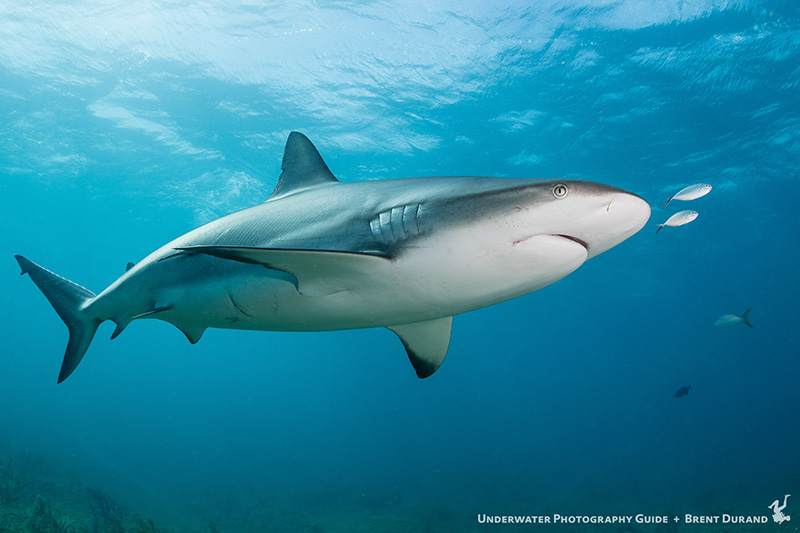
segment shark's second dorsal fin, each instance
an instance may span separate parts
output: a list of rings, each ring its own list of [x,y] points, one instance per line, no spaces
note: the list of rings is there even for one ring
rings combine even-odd
[[[315,147],[307,137],[301,133],[294,131],[288,137],[281,167],[282,171],[275,188],[268,199],[277,198],[319,185],[338,181],[331,172]]]

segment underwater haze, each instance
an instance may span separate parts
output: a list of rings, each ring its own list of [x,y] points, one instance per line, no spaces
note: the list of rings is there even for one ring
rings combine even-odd
[[[79,2],[0,2],[0,274],[2,278],[0,321],[0,531],[116,532],[381,531],[793,531],[800,517],[800,363],[797,210],[800,188],[800,5],[796,1],[668,0],[421,1],[262,1]],[[419,380],[395,334],[385,329],[313,333],[260,332],[210,329],[195,346],[169,323],[137,320],[112,342],[113,323],[104,323],[78,369],[66,382],[56,384],[68,336],[62,321],[12,257],[18,253],[97,293],[157,247],[208,221],[266,200],[279,178],[284,143],[292,130],[306,133],[341,182],[448,175],[591,180],[633,191],[651,203],[653,216],[640,232],[548,288],[505,303],[455,317],[448,358],[434,376]],[[553,523],[554,516],[630,516],[669,517],[668,523]],[[690,523],[686,515],[766,517],[767,524]],[[700,182],[714,186],[702,199],[664,203],[679,190]],[[551,524],[491,524],[485,517],[549,516]],[[655,230],[683,208],[699,212],[693,223]],[[777,523],[768,505],[788,494],[789,523]],[[751,325],[714,326],[722,314],[740,315],[751,307]]]

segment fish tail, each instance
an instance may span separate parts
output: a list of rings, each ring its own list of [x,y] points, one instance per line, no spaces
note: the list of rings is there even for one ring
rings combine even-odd
[[[657,226],[659,226],[656,232],[656,235],[664,226],[664,224],[660,224]]]
[[[749,320],[749,315],[752,309],[752,307],[751,307],[741,316],[742,322],[751,328],[755,328]]]
[[[42,267],[19,255],[14,255],[21,268],[23,275],[27,273],[49,301],[69,329],[69,338],[58,380],[60,384],[75,370],[89,346],[98,327],[102,320],[87,313],[87,305],[96,297],[94,293]]]
[[[670,197],[667,201],[662,208],[662,209],[666,207],[671,201],[674,197]]]

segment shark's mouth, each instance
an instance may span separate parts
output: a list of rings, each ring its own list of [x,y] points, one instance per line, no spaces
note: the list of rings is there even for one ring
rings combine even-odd
[[[579,238],[567,235],[559,234],[555,234],[552,236],[559,237],[572,241],[580,245],[588,251],[589,247],[587,243]]]
[[[579,238],[567,235],[559,234],[540,234],[536,235],[532,235],[523,239],[516,240],[511,244],[514,246],[523,243],[531,239],[538,237],[543,237],[547,236],[551,237],[555,237],[571,241],[578,244],[584,248],[588,254],[589,247],[587,243]]]

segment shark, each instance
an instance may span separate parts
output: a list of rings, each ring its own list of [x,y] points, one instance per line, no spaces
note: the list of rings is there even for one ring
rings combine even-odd
[[[135,319],[158,319],[175,325],[192,344],[197,343],[207,328],[305,332],[385,327],[397,334],[419,379],[429,377],[440,367],[448,351],[454,316],[516,298],[557,282],[586,262],[639,232],[650,217],[650,205],[637,195],[615,187],[589,181],[455,176],[383,179],[355,182],[338,181],[310,140],[300,132],[289,133],[276,186],[265,202],[218,218],[167,243],[128,269],[99,295],[48,270],[20,255],[15,255],[23,274],[28,274],[67,326],[69,335],[58,383],[69,377],[81,361],[101,323],[109,320],[117,324],[110,338],[114,339]]]

